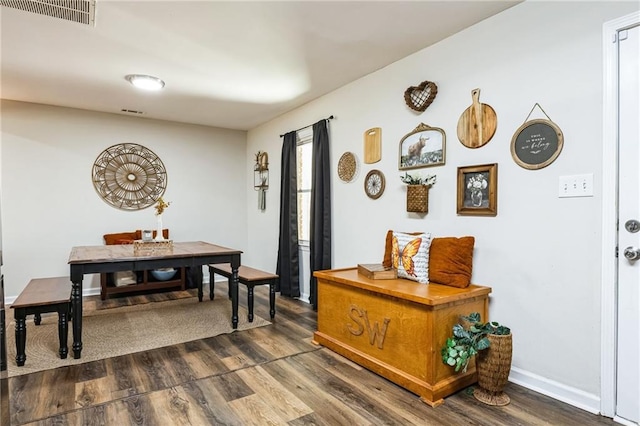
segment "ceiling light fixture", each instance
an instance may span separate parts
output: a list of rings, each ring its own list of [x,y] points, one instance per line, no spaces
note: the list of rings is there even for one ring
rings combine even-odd
[[[148,75],[136,74],[130,74],[125,76],[125,79],[131,83],[134,86],[141,89],[154,91],[156,90],[160,90],[165,86],[165,82],[159,78],[152,76]]]

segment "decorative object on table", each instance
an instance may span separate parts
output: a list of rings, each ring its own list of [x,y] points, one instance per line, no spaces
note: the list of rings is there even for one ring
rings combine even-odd
[[[438,91],[436,84],[430,81],[424,81],[418,86],[412,86],[406,89],[404,93],[404,100],[408,107],[416,111],[421,112],[425,111],[428,106],[434,101]]]
[[[376,127],[366,130],[364,133],[364,164],[370,164],[375,163],[381,160],[381,134],[382,130],[380,127]]]
[[[414,234],[401,232],[393,232],[391,253],[392,265],[397,271],[398,277],[404,278],[428,285],[429,250],[431,242],[431,234],[427,233]]]
[[[457,186],[457,215],[497,216],[497,163],[489,164],[474,166],[458,167]]]
[[[151,230],[143,230],[142,233],[142,240],[146,242],[154,240],[153,239],[153,231]]]
[[[133,254],[138,257],[145,256],[157,256],[169,254],[173,254],[173,240],[166,240],[168,239],[158,240],[157,239],[151,241],[135,240],[133,243]]]
[[[157,202],[155,206],[156,213],[155,214],[157,218],[157,228],[155,240],[158,241],[164,241],[163,230],[162,215],[165,209],[170,206],[171,202],[165,202],[161,196]]]
[[[411,175],[406,172],[404,176],[400,176],[400,178],[407,186],[406,212],[428,213],[428,191],[431,186],[436,183],[436,175],[427,175],[425,178],[420,175]]]
[[[511,140],[511,154],[515,162],[522,167],[531,170],[535,170],[543,168],[552,163],[559,155],[563,147],[563,134],[561,130],[549,117],[539,104],[536,103],[522,125],[517,129]],[[548,119],[537,119],[529,120],[529,118],[537,106]]]
[[[353,181],[357,174],[358,168],[358,164],[357,157],[351,151],[343,153],[338,162],[338,175],[341,180],[347,183]]]
[[[150,270],[152,276],[157,280],[160,281],[167,281],[173,278],[177,272],[177,270],[173,268],[162,268],[160,269]]]
[[[403,137],[399,146],[399,170],[411,169],[425,167],[445,165],[445,154],[446,136],[444,130],[439,128],[431,127],[423,123],[421,123],[412,131]]]
[[[502,391],[507,384],[511,366],[512,354],[512,334],[509,328],[496,322],[481,322],[481,316],[477,311],[467,316],[461,316],[461,320],[467,327],[460,323],[453,325],[453,335],[449,337],[441,350],[442,362],[454,368],[456,372],[466,372],[471,358],[476,357],[476,370],[478,374],[478,386],[474,391],[474,397],[480,401],[489,405],[503,406],[509,404],[510,398]]]
[[[266,191],[269,186],[268,154],[263,151],[258,151],[255,156],[254,175],[254,190],[258,191],[258,206],[259,210],[266,210]]]
[[[460,141],[463,145],[469,148],[478,148],[483,146],[491,140],[495,133],[497,128],[497,116],[492,106],[479,102],[480,89],[477,88],[471,91],[472,99],[472,105],[467,108],[460,116],[457,126],[457,134]]]
[[[379,170],[374,169],[369,172],[366,176],[364,182],[364,189],[367,196],[372,199],[377,199],[383,194],[385,187],[385,178],[383,173]]]
[[[386,267],[381,264],[357,264],[358,273],[363,275],[370,279],[393,279],[397,278],[397,270],[391,267]]]
[[[164,165],[155,153],[143,146],[131,143],[124,143],[111,146],[98,155],[93,165],[92,176],[94,187],[101,198],[113,207],[124,210],[138,210],[146,208],[155,203],[165,192],[167,181],[167,175]]]

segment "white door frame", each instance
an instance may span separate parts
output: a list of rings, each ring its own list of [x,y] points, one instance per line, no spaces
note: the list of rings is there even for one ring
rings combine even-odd
[[[618,31],[640,24],[640,11],[605,23],[603,27],[603,126],[602,213],[602,251],[601,304],[601,415],[615,418],[616,400],[616,335],[617,295],[616,291],[617,277],[617,262],[615,256],[617,241],[618,173],[618,76],[617,71],[618,55],[616,39]]]

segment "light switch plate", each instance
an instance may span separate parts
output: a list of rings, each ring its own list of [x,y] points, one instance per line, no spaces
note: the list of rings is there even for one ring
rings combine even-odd
[[[593,197],[593,173],[589,174],[559,176],[559,182],[558,197],[562,198],[577,197]]]

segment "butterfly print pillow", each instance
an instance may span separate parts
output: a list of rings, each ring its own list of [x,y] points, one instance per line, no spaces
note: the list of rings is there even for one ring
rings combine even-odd
[[[392,266],[397,269],[398,277],[404,278],[416,281],[421,283],[428,284],[428,276],[429,250],[431,242],[431,235],[427,233],[417,234],[411,234],[399,232],[393,232],[391,258],[392,256]]]

